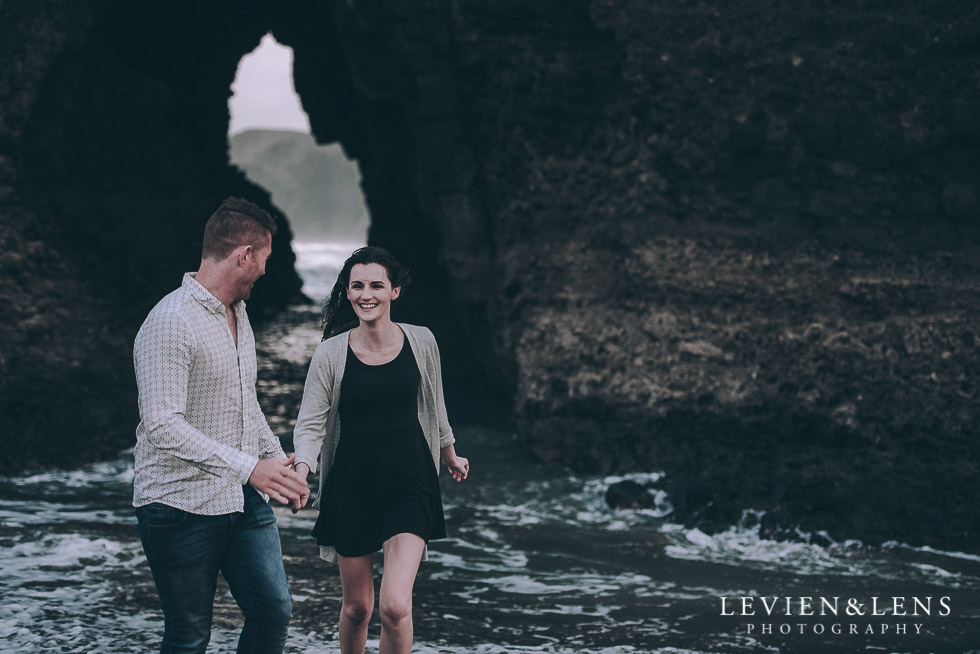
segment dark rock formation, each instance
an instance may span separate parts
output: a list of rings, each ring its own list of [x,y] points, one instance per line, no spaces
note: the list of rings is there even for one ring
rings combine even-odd
[[[648,509],[654,507],[654,499],[645,486],[630,480],[624,480],[610,485],[606,490],[605,499],[608,506],[613,509]]]
[[[978,342],[980,116],[980,24],[975,3],[960,0],[898,5],[861,0],[840,6],[754,1],[683,3],[642,0],[359,2],[249,3],[15,2],[0,3],[0,201],[4,298],[13,310],[2,326],[3,434],[50,442],[52,433],[100,434],[97,443],[122,444],[133,423],[128,343],[147,307],[193,266],[200,225],[220,196],[233,192],[259,197],[226,163],[226,98],[237,60],[268,30],[295,51],[295,82],[319,142],[337,141],[358,161],[373,222],[368,240],[397,250],[417,272],[401,317],[434,325],[451,375],[512,392],[520,434],[539,457],[587,471],[662,469],[679,516],[708,529],[736,522],[743,508],[764,509],[767,534],[798,527],[879,541],[892,538],[976,550],[980,513],[975,502]],[[256,306],[295,292],[296,279],[283,270],[271,272]],[[66,389],[78,394],[75,410],[38,414]]]

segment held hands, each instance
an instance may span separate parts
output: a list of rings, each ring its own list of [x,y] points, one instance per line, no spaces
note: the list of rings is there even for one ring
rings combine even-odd
[[[291,467],[295,459],[295,453],[287,459],[277,458],[270,458],[260,459],[254,468],[249,478],[248,483],[258,490],[267,494],[276,501],[294,507],[294,512],[304,506],[310,495],[305,476],[301,475]]]
[[[310,495],[310,489],[306,487],[298,502],[293,502],[291,505],[291,511],[295,514],[306,505]],[[294,469],[299,476],[303,479],[305,483],[310,472],[310,467],[305,463],[302,462],[294,465]],[[292,458],[296,458],[294,454]]]

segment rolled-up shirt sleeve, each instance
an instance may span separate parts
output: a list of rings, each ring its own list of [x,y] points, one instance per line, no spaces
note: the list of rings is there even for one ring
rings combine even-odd
[[[194,332],[183,317],[174,313],[159,313],[139,331],[134,349],[134,362],[139,395],[139,408],[148,441],[157,449],[189,463],[212,475],[232,478],[245,485],[259,459],[209,437],[187,420],[188,380],[194,361],[197,344]]]
[[[285,458],[286,454],[282,447],[281,440],[274,434],[256,398],[250,404],[250,410],[252,414],[252,419],[257,426],[259,433],[258,437],[259,443],[260,458]]]

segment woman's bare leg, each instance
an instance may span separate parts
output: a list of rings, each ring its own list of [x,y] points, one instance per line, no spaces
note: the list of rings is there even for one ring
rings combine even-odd
[[[380,609],[382,625],[379,654],[410,654],[413,638],[412,605],[412,593],[425,542],[417,535],[409,533],[401,533],[392,537],[384,543],[384,565],[380,593]]]
[[[339,627],[340,646],[342,654],[363,654],[365,647],[368,627],[374,604],[373,555],[354,557],[337,556],[342,586],[342,604]]]

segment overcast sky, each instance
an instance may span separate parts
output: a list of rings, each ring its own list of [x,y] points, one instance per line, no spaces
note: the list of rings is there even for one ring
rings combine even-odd
[[[252,129],[275,129],[310,133],[309,122],[293,86],[292,71],[293,54],[291,49],[276,42],[271,35],[267,34],[256,49],[241,60],[235,81],[231,87],[233,94],[229,101],[230,118],[229,135]]]

